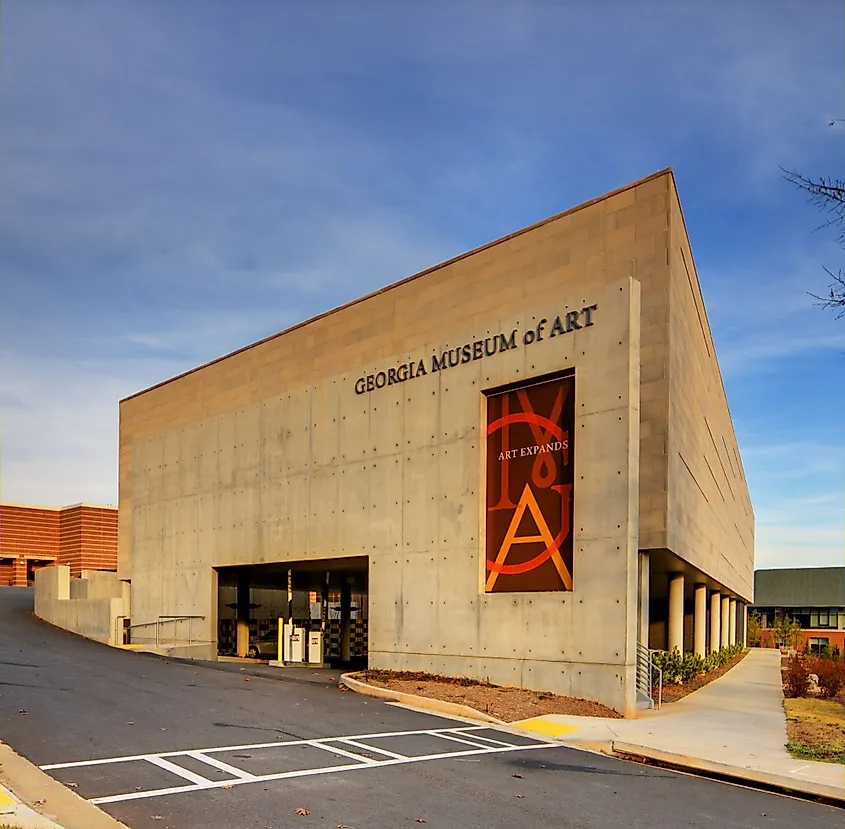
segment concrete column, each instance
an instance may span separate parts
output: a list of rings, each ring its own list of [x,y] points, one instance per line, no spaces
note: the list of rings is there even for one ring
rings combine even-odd
[[[241,571],[238,573],[237,594],[236,649],[237,656],[242,657],[246,656],[249,646],[250,589],[249,571]]]
[[[737,638],[737,601],[734,599],[730,599],[729,604],[729,644],[732,645],[736,644]]]
[[[696,584],[694,590],[694,650],[695,654],[703,658],[706,654],[706,628],[707,606],[707,590],[706,585],[700,584]]]
[[[748,607],[746,603],[742,603],[741,608],[742,635],[741,639],[744,648],[747,647],[747,633],[748,611]]]
[[[669,586],[669,608],[668,631],[668,650],[671,651],[677,648],[679,652],[683,654],[684,622],[684,578],[683,574],[670,575]]]
[[[710,603],[710,638],[709,649],[711,653],[718,652],[720,647],[721,629],[721,596],[720,592],[716,591],[711,594]]]
[[[349,661],[351,653],[351,586],[348,580],[348,576],[343,575],[341,585],[341,605],[340,609],[341,617],[341,657],[342,661]]]
[[[721,624],[720,647],[724,648],[729,646],[730,625],[729,621],[730,617],[730,600],[728,596],[722,596],[721,601]]]
[[[640,552],[638,560],[639,565],[638,623],[638,641],[646,647],[649,647],[649,629],[650,575],[650,563],[649,554]]]

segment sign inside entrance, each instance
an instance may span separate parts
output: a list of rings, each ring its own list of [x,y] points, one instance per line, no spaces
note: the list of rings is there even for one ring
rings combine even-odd
[[[491,395],[487,399],[487,502],[485,591],[490,592],[568,591],[573,589],[573,522],[575,377],[568,376]]]

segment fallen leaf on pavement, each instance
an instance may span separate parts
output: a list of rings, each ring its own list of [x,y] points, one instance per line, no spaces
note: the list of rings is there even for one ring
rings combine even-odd
[[[421,818],[415,818],[414,821],[418,823],[426,823],[426,820]]]
[[[28,712],[26,710],[22,709],[20,709],[18,713],[22,715],[27,715]]]
[[[519,779],[523,779],[523,776],[520,774],[513,774],[512,777],[515,778]]]
[[[300,816],[306,816],[310,814],[310,810],[300,807],[295,810],[295,814],[299,815]]]
[[[234,787],[230,784],[228,785],[224,785],[219,788],[223,789],[231,789]]]
[[[250,677],[246,677],[245,676],[244,681],[247,682],[251,681]]]
[[[162,820],[164,819],[163,816],[159,815],[153,815],[152,818],[154,820]]]
[[[133,721],[128,721],[124,723],[127,725],[133,725],[136,723]]]
[[[65,786],[72,788],[78,788],[78,784],[74,782],[68,782],[64,784],[67,785]]]

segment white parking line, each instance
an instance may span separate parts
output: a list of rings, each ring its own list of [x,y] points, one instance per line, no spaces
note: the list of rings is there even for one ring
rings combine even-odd
[[[91,798],[90,803],[101,804],[187,793],[251,783],[344,772],[358,769],[407,764],[435,760],[557,747],[555,743],[541,742],[517,744],[491,739],[475,733],[487,726],[466,727],[395,732],[385,732],[339,737],[186,750],[44,765],[40,768],[45,771],[120,764],[136,760],[144,761],[188,780],[189,784],[149,790],[128,792]],[[325,752],[350,759],[353,763],[321,767],[305,768],[260,775],[250,773],[208,755],[215,753],[262,749],[275,749],[281,753],[284,749],[299,746],[316,748]],[[409,756],[371,745],[369,741],[392,737],[412,737],[419,735],[443,738],[451,742],[465,744],[471,748],[461,750]],[[232,777],[221,781],[209,780],[165,758],[192,757],[228,774]],[[374,759],[337,747],[336,742],[382,755],[387,759]]]
[[[313,747],[319,749],[338,755],[346,757],[367,765],[375,765],[378,761],[363,756],[355,753],[319,742],[315,742],[310,744]]]
[[[147,762],[201,786],[211,783],[212,781],[160,757],[151,756],[146,758]]]
[[[185,755],[214,767],[231,775],[234,777],[246,780],[254,779],[254,775],[217,759],[206,755],[198,751],[186,752]]]
[[[400,754],[378,747],[362,743],[354,739],[346,738],[338,741],[358,748],[370,751],[397,759],[404,759],[407,755]]]

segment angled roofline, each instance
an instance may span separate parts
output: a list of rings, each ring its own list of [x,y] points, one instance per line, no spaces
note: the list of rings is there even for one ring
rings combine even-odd
[[[674,172],[670,166],[654,173],[518,230],[459,255],[325,312],[207,362],[132,394],[120,400],[121,404],[171,383],[303,327],[413,281],[446,266],[453,264],[482,251],[492,248],[552,222],[622,193],[661,176],[669,175],[674,184]]]

